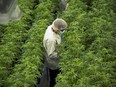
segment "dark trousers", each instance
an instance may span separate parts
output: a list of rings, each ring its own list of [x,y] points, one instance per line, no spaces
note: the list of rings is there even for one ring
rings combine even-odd
[[[55,87],[53,86],[57,83],[56,82],[55,80],[59,72],[60,72],[59,69],[55,70],[53,70],[49,69],[50,75],[50,87]]]
[[[49,69],[46,67],[44,67],[42,74],[42,78],[41,76],[39,87],[50,87],[50,82]]]
[[[44,67],[41,79],[40,78],[40,82],[39,87],[54,87],[55,83],[56,85],[55,78],[58,76],[56,75],[60,72],[57,68],[57,70],[52,70],[46,67]]]

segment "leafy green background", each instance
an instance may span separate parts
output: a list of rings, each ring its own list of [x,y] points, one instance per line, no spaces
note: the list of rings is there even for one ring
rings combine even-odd
[[[59,54],[61,61],[59,67],[61,70],[56,79],[57,83],[56,83],[55,87],[116,87],[116,76],[115,72],[116,60],[116,22],[116,0],[67,0],[68,4],[67,10],[62,12],[60,10],[59,0],[28,0],[28,3],[24,0],[18,0],[19,7],[23,12],[23,18],[19,21],[10,21],[8,25],[0,25],[0,87],[36,87],[38,86],[44,64],[43,63],[44,52],[43,43],[43,39],[44,33],[46,29],[52,22],[56,17],[63,18],[68,24],[68,28],[62,36],[64,38],[64,42],[60,45]]]

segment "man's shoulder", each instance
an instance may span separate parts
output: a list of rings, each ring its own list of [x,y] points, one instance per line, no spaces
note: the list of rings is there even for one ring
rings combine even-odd
[[[47,28],[48,29],[46,30],[51,29],[52,25],[49,25]]]

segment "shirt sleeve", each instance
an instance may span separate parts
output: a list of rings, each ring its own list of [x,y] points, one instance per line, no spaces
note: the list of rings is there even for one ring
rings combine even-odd
[[[56,58],[57,57],[56,46],[56,41],[52,40],[46,40],[45,47],[47,54],[49,57]]]

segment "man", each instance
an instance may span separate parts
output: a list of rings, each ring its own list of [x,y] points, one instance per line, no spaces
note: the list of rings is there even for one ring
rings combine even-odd
[[[64,10],[66,10],[67,6],[67,0],[61,0],[61,8],[62,12]]]
[[[63,11],[67,9],[68,5],[67,0],[59,0],[60,4],[60,10]]]
[[[0,0],[0,24],[9,24],[7,23],[11,20],[20,20],[21,19],[23,14],[19,7],[17,3],[18,0]]]
[[[43,69],[45,69],[47,73],[46,76],[47,76],[48,73],[48,76],[51,75],[50,76],[50,87],[53,87],[55,83],[55,79],[59,71],[58,68],[59,59],[57,51],[58,46],[61,42],[61,38],[60,34],[63,33],[64,29],[65,30],[67,26],[67,24],[63,19],[57,18],[57,19],[53,21],[52,25],[48,26],[48,27],[45,33],[43,43],[44,47],[46,51],[45,64],[45,68]],[[45,81],[49,80],[49,77],[48,77],[47,80]],[[54,79],[51,78],[52,77],[54,77]],[[48,87],[47,85],[46,87]]]

